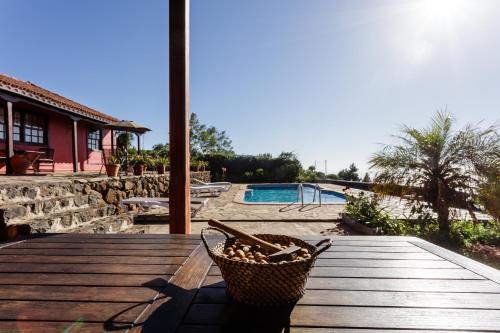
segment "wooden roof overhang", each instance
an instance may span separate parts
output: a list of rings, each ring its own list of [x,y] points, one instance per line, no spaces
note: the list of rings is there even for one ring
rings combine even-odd
[[[30,83],[19,80],[2,75],[2,80],[0,80],[0,97],[16,102],[21,100],[25,102],[32,103],[50,110],[83,119],[92,120],[101,123],[110,123],[118,120],[116,118],[94,110],[44,89]],[[38,93],[31,89],[22,88],[21,85],[31,85],[35,89],[39,90],[43,93]],[[8,82],[5,80],[11,80]]]
[[[105,127],[111,121],[89,116],[84,114],[72,112],[65,109],[61,109],[60,107],[43,103],[25,96],[13,94],[9,92],[2,91],[0,86],[0,99],[1,99],[15,103],[20,103],[34,108],[51,112],[66,116],[72,119],[83,120],[94,125],[98,127]]]

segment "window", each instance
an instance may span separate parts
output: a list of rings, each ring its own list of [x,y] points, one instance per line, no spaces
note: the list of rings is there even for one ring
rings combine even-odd
[[[22,142],[30,144],[47,144],[47,120],[45,116],[41,114],[24,111],[13,111],[13,141],[18,142]]]
[[[5,140],[6,136],[5,119],[5,113],[4,109],[0,108],[0,140]]]
[[[45,143],[46,123],[45,119],[42,115],[30,113],[26,113],[24,121],[24,142],[29,143],[36,143],[41,144]]]
[[[13,141],[18,143],[39,144],[47,144],[47,118],[42,114],[25,111],[14,110],[13,115],[13,122],[12,126],[13,136]],[[6,114],[5,110],[0,108],[0,140],[6,140]]]
[[[13,116],[13,141],[21,142],[21,132],[22,128],[21,113],[18,111],[14,111]]]
[[[102,135],[101,130],[98,130],[92,129],[88,131],[88,149],[93,150],[101,150],[101,139]]]

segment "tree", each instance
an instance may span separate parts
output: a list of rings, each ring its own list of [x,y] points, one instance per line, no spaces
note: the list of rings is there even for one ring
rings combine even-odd
[[[155,155],[162,157],[169,157],[169,143],[165,144],[160,143],[158,144],[153,145],[152,150]]]
[[[371,182],[371,179],[368,173],[365,173],[365,174],[362,181],[365,182]]]
[[[131,148],[132,144],[133,136],[133,134],[128,132],[120,132],[116,139],[117,147],[119,149],[123,151],[125,151]]]
[[[486,179],[479,187],[479,193],[478,198],[488,213],[494,217],[498,221],[500,218],[500,175],[499,170],[492,170],[486,173]]]
[[[477,193],[478,186],[485,181],[486,173],[495,170],[497,175],[500,167],[500,158],[499,135],[495,125],[483,129],[470,125],[457,132],[452,131],[453,119],[447,112],[438,111],[433,118],[430,126],[423,129],[417,129],[407,126],[403,126],[401,135],[396,136],[400,143],[386,146],[370,159],[371,167],[378,170],[375,180],[377,184],[376,190],[384,194],[403,196],[411,200],[427,202],[436,214],[441,235],[449,236],[451,207],[467,207],[474,218],[471,201]]]
[[[202,124],[196,114],[192,113],[190,117],[190,143],[191,153],[195,158],[200,155],[215,154],[234,154],[231,140],[227,136],[225,131],[219,131],[213,126],[209,126]]]
[[[343,180],[352,181],[360,181],[360,178],[358,174],[358,169],[353,162],[347,169],[342,169],[338,174],[339,179]]]

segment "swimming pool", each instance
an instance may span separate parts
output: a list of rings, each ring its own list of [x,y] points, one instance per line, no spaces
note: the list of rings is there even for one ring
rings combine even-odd
[[[248,185],[244,195],[244,202],[249,203],[293,203],[302,202],[299,193],[299,184],[254,184],[252,185]],[[323,204],[344,203],[346,202],[344,194],[329,190],[323,189],[321,191],[321,200]],[[303,184],[304,196],[304,204],[319,203],[319,196],[317,190],[315,196],[315,185],[311,184]]]

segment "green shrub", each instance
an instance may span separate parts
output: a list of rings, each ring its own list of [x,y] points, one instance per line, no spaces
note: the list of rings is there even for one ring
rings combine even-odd
[[[500,223],[493,221],[482,223],[475,223],[472,221],[456,221],[451,224],[450,231],[450,238],[458,244],[466,247],[470,247],[475,243],[479,243],[485,245],[489,245],[500,246]]]
[[[283,153],[274,158],[270,154],[252,155],[240,155],[218,154],[205,155],[200,158],[207,161],[212,175],[212,180],[217,181],[222,180],[223,175],[222,168],[226,169],[225,180],[237,183],[248,182],[296,182],[302,169],[300,162],[293,153]]]
[[[345,213],[360,223],[373,228],[378,228],[388,235],[402,235],[415,236],[436,241],[441,241],[444,235],[439,235],[439,227],[437,221],[429,212],[428,207],[424,204],[414,204],[411,208],[412,215],[416,214],[417,218],[412,220],[406,219],[395,219],[390,217],[379,204],[380,198],[376,195],[368,195],[362,192],[358,196],[348,195],[346,193],[347,203],[345,209]],[[448,245],[468,248],[477,243],[485,245],[500,246],[500,223],[496,221],[491,221],[483,223],[475,223],[472,221],[454,221],[451,225],[449,239],[453,242]]]
[[[346,194],[347,204],[346,202],[345,213],[360,223],[372,228],[377,228],[387,235],[398,235],[419,236],[423,237],[430,236],[436,232],[437,228],[435,221],[426,219],[418,219],[414,221],[393,218],[388,215],[380,205],[380,197],[375,194],[366,195],[363,191],[357,196]]]

